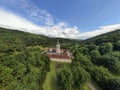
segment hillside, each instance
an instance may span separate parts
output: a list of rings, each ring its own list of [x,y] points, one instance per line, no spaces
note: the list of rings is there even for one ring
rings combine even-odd
[[[43,45],[44,46],[54,45],[57,41],[57,40],[61,40],[59,41],[63,44],[70,44],[75,42],[76,40],[61,38],[54,38],[41,35],[34,34],[26,32],[16,30],[12,30],[3,28],[0,28],[0,40],[2,40],[3,38],[3,40],[7,39],[9,42],[9,40],[13,41],[10,39],[14,39],[12,40],[16,39],[17,41],[17,39],[21,41],[22,42],[23,41],[26,46]]]
[[[79,63],[81,67],[85,69],[91,75],[91,79],[95,81],[102,89],[103,90],[120,90],[120,30],[118,30],[104,34],[91,38],[88,39],[84,41],[80,44],[78,45],[74,45],[72,48],[72,52],[75,58],[73,63],[77,63],[75,64],[79,66],[78,63]]]
[[[25,32],[0,28],[0,90],[54,90],[95,90],[93,89],[100,90],[120,90],[120,30],[119,30],[101,35],[94,37],[84,41],[59,38],[52,38],[40,35],[33,34]],[[69,50],[72,54],[74,58],[72,58],[72,62],[71,63],[67,63],[53,62],[47,57],[45,53],[44,54],[42,53],[46,46],[47,47],[53,47],[55,46],[58,39],[59,39],[61,44],[61,48],[65,48]]]
[[[29,46],[33,46],[40,45],[46,47],[54,47],[56,44],[57,40],[60,40],[61,44],[63,44],[63,47],[67,45],[70,45],[74,43],[78,42],[80,41],[67,39],[59,38],[51,38],[46,36],[33,34],[32,33],[24,32],[16,30],[11,30],[3,28],[0,28],[0,57],[1,57],[3,53],[10,53],[14,51],[21,51],[25,49],[25,48]]]
[[[62,47],[64,47],[73,43],[77,42],[79,41],[74,40],[58,38],[51,38],[46,36],[29,33],[16,30],[11,30],[3,28],[0,28],[0,90],[38,90],[42,90],[43,88],[43,84],[46,77],[47,72],[49,71],[49,67],[50,61],[48,57],[46,57],[46,55],[40,53],[44,50],[45,47],[54,47],[56,44],[57,40],[60,40]]]
[[[120,29],[107,33],[101,35],[95,36],[97,37],[90,38],[82,42],[87,43],[92,43],[97,44],[97,45],[105,42],[105,43],[109,42],[114,43],[118,41],[119,39],[120,41]]]

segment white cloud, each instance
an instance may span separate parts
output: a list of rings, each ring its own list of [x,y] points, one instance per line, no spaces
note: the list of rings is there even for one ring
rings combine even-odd
[[[26,19],[16,15],[10,12],[6,11],[2,9],[0,9],[0,26],[3,27],[11,29],[17,29],[23,31],[30,32],[32,33],[45,35],[55,37],[69,38],[80,39],[85,39],[96,36],[97,35],[98,35],[108,32],[113,31],[117,29],[120,29],[120,24],[111,25],[103,26],[99,27],[99,29],[91,31],[92,32],[81,33],[79,32],[79,28],[75,27],[77,26],[72,27],[68,27],[70,26],[66,24],[67,23],[61,22],[57,24],[55,24],[51,26],[47,25],[49,26],[45,25],[47,26],[39,26],[27,20]]]
[[[47,33],[49,37],[50,36],[61,37],[66,38],[75,38],[75,36],[79,34],[79,31],[77,27],[68,27],[68,25],[66,23],[62,22],[58,24],[51,27],[45,26],[47,27],[43,27],[49,32]]]
[[[0,9],[0,26],[3,27],[1,26],[9,28],[23,30],[21,31],[34,32],[31,30],[35,30],[33,29],[41,31],[44,30],[40,27],[31,22],[30,22],[25,19],[11,13],[12,12],[5,11]]]
[[[120,29],[120,24],[114,24],[114,25],[100,26],[99,29],[95,30],[89,32],[83,33],[77,36],[77,38],[80,38],[85,39],[89,38],[102,34],[113,31],[119,29]]]
[[[33,1],[27,0],[20,0],[22,1],[17,1],[18,4],[19,2],[24,10],[24,12],[27,13],[28,17],[29,17],[36,21],[41,22],[49,26],[49,25],[53,25],[54,24],[54,20],[52,16],[45,10],[41,9],[32,2]],[[27,11],[28,12],[26,12],[26,11]]]
[[[8,11],[8,9],[14,12],[14,13],[18,13],[17,14],[25,17],[29,20],[34,22],[38,24],[46,25],[50,25],[49,26],[54,24],[54,17],[53,19],[52,15],[50,15],[47,11],[47,10],[40,9],[37,5],[33,4],[35,3],[30,0],[9,0],[9,3],[8,0],[0,0],[0,7],[3,8],[7,9]]]
[[[17,29],[19,30],[33,33],[46,35],[49,36],[57,37],[70,38],[70,36],[74,38],[73,35],[77,34],[78,30],[78,28],[74,27],[73,28],[69,28],[67,24],[63,22],[56,24],[58,25],[48,26],[40,26],[36,25],[33,23],[25,19],[10,12],[0,9],[0,26],[3,27],[9,28],[12,29]]]

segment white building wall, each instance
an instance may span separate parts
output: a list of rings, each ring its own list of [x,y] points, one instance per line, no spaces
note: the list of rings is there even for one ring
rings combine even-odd
[[[71,63],[72,62],[71,59],[64,59],[54,58],[50,58],[51,61],[62,62],[66,62]]]

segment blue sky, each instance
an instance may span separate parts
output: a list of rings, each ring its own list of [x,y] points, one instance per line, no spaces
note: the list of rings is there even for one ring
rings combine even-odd
[[[120,0],[1,0],[0,3],[0,11],[1,15],[0,22],[0,26],[5,26],[19,29],[23,31],[27,30],[26,31],[39,34],[39,33],[42,34],[49,36],[55,36],[66,38],[77,38],[84,39],[98,35],[104,33],[115,30],[120,28]],[[7,21],[8,19],[10,22],[9,24]],[[9,18],[13,18],[13,22],[12,19]]]
[[[51,14],[55,17],[61,20],[63,20],[67,22],[72,26],[76,26],[83,30],[82,32],[87,31],[98,28],[99,26],[120,23],[120,0],[63,0],[65,1],[57,0],[31,0],[37,2],[33,2],[40,7],[40,8],[45,9]]]

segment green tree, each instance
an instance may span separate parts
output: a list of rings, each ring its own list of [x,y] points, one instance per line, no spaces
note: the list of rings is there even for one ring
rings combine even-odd
[[[92,50],[90,53],[91,59],[93,63],[95,63],[99,60],[97,59],[101,57],[101,56],[100,52],[97,50]]]
[[[120,74],[120,62],[118,58],[110,55],[108,54],[109,55],[105,55],[100,58],[99,63],[101,65],[105,66],[106,67],[114,73],[119,74]]]
[[[72,66],[73,79],[74,80],[73,87],[78,88],[78,89],[82,88],[83,85],[90,80],[90,74],[83,69],[82,67],[78,66],[74,66],[73,68]]]
[[[73,77],[71,71],[66,69],[62,69],[59,73],[58,71],[57,78],[58,85],[60,88],[60,90],[71,90],[73,83]]]
[[[109,53],[113,50],[113,46],[112,43],[104,43],[100,45],[99,50],[102,55],[108,53]]]
[[[1,82],[0,87],[1,85],[4,86],[10,85],[8,84],[13,80],[13,76],[12,75],[13,69],[9,68],[5,66],[0,65],[0,84]]]
[[[98,48],[95,44],[91,43],[93,44],[90,44],[87,46],[89,50],[89,51],[96,50]]]
[[[104,89],[102,90],[110,90],[106,88],[109,87],[109,83],[108,85],[110,79],[114,77],[111,75],[113,74],[109,73],[108,69],[105,68],[100,66],[101,67],[95,66],[91,69],[91,71],[90,72],[95,81]]]
[[[120,50],[120,40],[119,40],[115,43],[114,48],[116,50]]]
[[[114,79],[110,79],[108,83],[108,87],[107,88],[106,86],[107,90],[120,90],[120,78],[112,78]]]

